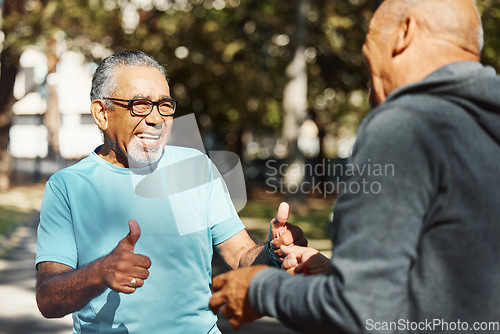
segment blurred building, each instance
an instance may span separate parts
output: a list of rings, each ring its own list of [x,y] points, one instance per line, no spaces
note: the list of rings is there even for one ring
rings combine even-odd
[[[34,48],[30,48],[23,53],[20,60],[20,70],[17,75],[14,90],[14,95],[18,100],[13,107],[13,124],[10,130],[10,141],[9,148],[12,155],[15,159],[41,159],[46,158],[49,152],[48,130],[44,123],[44,116],[47,110],[49,90],[47,88],[47,83],[56,87],[59,118],[57,134],[58,141],[57,158],[66,160],[79,159],[87,155],[102,142],[100,131],[94,123],[90,111],[90,102],[89,97],[92,75],[95,69],[95,64],[87,62],[81,54],[65,51],[59,57],[59,61],[55,73],[48,74],[46,55]]]

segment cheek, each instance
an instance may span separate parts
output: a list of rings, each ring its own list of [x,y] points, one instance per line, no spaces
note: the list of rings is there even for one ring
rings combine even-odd
[[[141,120],[136,120],[132,118],[125,119],[123,118],[119,118],[121,119],[116,119],[114,123],[113,124],[113,130],[115,134],[119,139],[119,140],[126,141],[130,140],[133,136],[135,130],[139,124]]]
[[[165,120],[165,127],[163,139],[166,143],[166,141],[170,135],[170,134],[172,130],[173,122],[173,118],[172,118]]]

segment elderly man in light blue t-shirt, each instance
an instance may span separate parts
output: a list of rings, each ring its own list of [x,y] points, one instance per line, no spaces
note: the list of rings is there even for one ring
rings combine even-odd
[[[106,58],[97,69],[92,84],[91,111],[96,123],[103,132],[104,144],[80,162],[53,175],[46,184],[39,225],[36,263],[37,267],[37,304],[44,317],[60,317],[73,312],[74,333],[218,333],[217,318],[207,307],[210,298],[212,249],[214,244],[230,268],[248,266],[256,263],[273,264],[280,260],[273,250],[280,244],[307,244],[300,229],[287,223],[288,207],[282,205],[270,228],[270,241],[264,246],[258,246],[248,235],[232,204],[223,180],[217,169],[206,155],[197,150],[165,145],[171,129],[177,102],[171,98],[164,69],[154,59],[139,51],[125,51]]]

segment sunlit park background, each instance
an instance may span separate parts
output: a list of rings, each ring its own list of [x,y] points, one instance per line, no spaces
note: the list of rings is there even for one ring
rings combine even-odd
[[[313,189],[314,182],[327,182],[336,177],[335,173],[303,173],[305,165],[341,165],[350,154],[357,126],[368,112],[368,74],[360,52],[370,19],[380,0],[269,0],[261,1],[239,0],[0,0],[1,9],[0,28],[0,188],[3,196],[0,205],[0,248],[6,249],[9,237],[38,210],[43,184],[51,174],[87,155],[101,142],[101,136],[89,112],[89,93],[92,74],[103,58],[117,51],[139,49],[155,57],[167,70],[173,98],[179,100],[178,117],[194,113],[206,151],[221,150],[235,152],[240,158],[246,182],[248,202],[240,214],[258,240],[266,237],[266,223],[273,217],[280,200],[292,202],[292,222],[301,226],[311,240],[328,240],[328,220],[338,189]],[[482,61],[500,70],[500,42],[497,38],[500,25],[500,0],[478,1],[485,28],[485,45]],[[324,243],[317,247],[327,250],[331,245]]]

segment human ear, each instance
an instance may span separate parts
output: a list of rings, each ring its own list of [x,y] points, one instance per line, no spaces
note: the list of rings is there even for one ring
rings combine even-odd
[[[416,33],[417,25],[415,18],[410,16],[400,24],[396,30],[396,38],[393,49],[393,57],[397,56],[403,53],[410,45],[412,43]]]
[[[107,109],[106,109],[103,101],[101,100],[94,100],[91,104],[91,113],[96,124],[102,131],[106,131],[108,126],[108,118]]]

